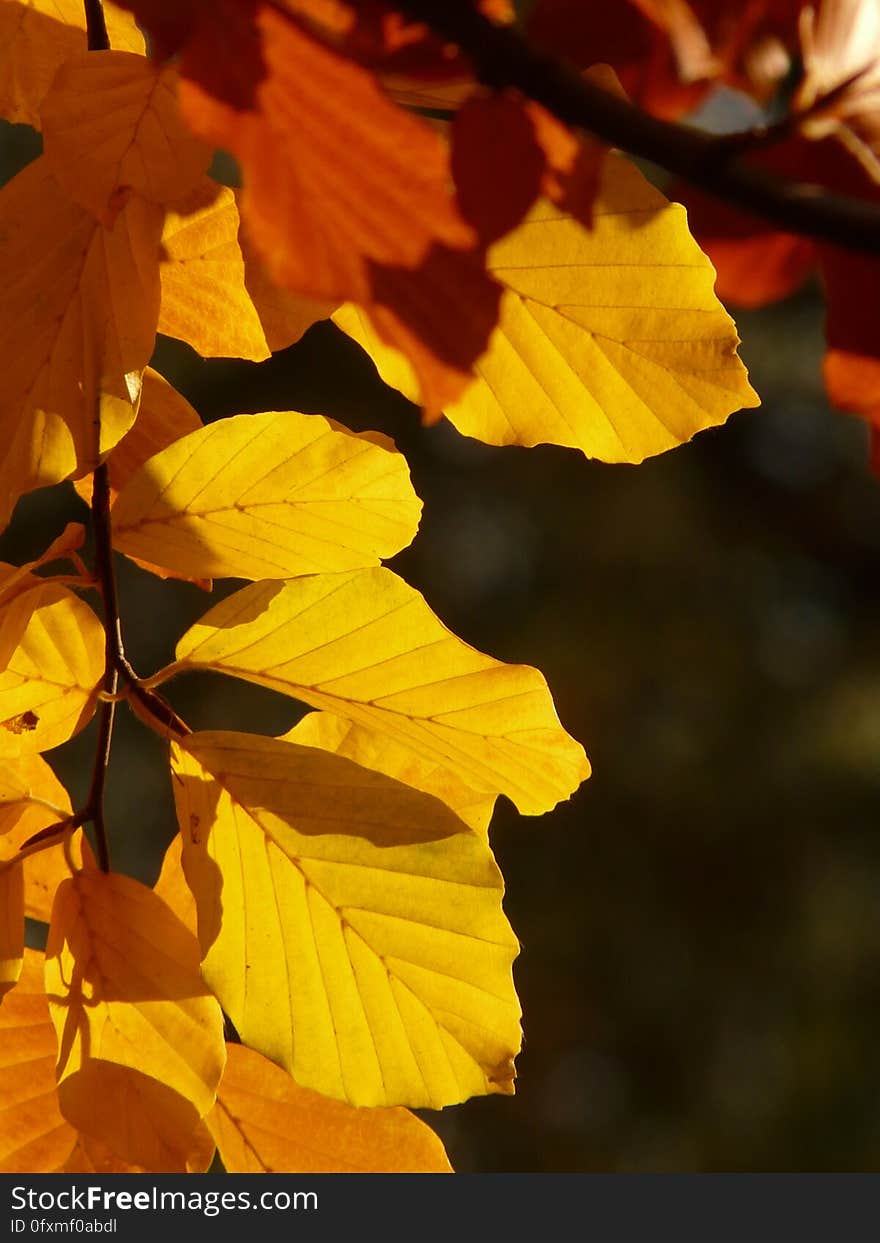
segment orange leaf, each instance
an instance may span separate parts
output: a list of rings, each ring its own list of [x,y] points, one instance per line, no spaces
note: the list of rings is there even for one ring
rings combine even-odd
[[[462,214],[476,229],[482,243],[489,244],[514,228],[522,219],[540,194],[545,165],[545,156],[525,103],[520,96],[511,92],[474,94],[458,109],[452,124],[452,170]]]
[[[43,955],[27,948],[24,952],[24,964],[19,981],[0,1006],[0,1114],[3,1124],[0,1130],[0,1173],[35,1173],[58,1171],[69,1156],[76,1140],[76,1132],[60,1114],[56,1089],[55,1070],[57,1043],[43,986]]]
[[[153,349],[159,302],[158,241],[162,214],[160,208],[133,197],[109,231],[68,197],[53,177],[45,158],[39,158],[0,190],[0,234],[3,238],[4,277],[0,290],[0,351],[5,362],[0,374],[0,522],[7,522],[17,498],[25,492],[93,469],[133,423],[142,372]]]
[[[215,1107],[206,1119],[228,1173],[346,1173],[405,1172],[447,1173],[452,1171],[440,1140],[427,1126],[404,1108],[355,1108],[298,1085],[286,1072],[252,1049],[232,1044],[227,1046],[227,1062]]]
[[[79,1129],[106,1144],[125,1162],[163,1173],[186,1169],[198,1120],[211,1108],[225,1059],[221,1012],[198,975],[198,943],[153,892],[126,876],[101,873],[88,866],[60,887],[54,903],[46,954],[46,988],[59,1041],[58,1080],[62,1113]]]
[[[54,824],[73,812],[68,793],[44,758],[35,754],[3,761],[2,773],[7,779],[12,778],[18,788],[0,803],[0,860],[10,860],[33,835]],[[70,874],[61,845],[55,845],[29,856],[24,861],[24,913],[29,917],[48,923],[55,889]],[[71,846],[75,860],[81,851],[80,837],[79,833]]]
[[[716,269],[715,292],[724,302],[734,307],[755,308],[783,299],[797,290],[815,269],[817,257],[815,244],[807,238],[779,231],[766,221],[732,208],[722,201],[688,187],[678,186],[670,193],[687,208],[689,227]]]
[[[706,89],[703,84],[681,83],[674,51],[666,33],[646,15],[637,0],[620,0],[602,5],[583,4],[581,0],[538,0],[529,13],[526,30],[530,41],[582,70],[601,62],[612,66],[628,96],[655,114],[674,118],[696,106]]]
[[[334,302],[317,302],[297,294],[276,284],[270,277],[263,261],[244,230],[240,229],[238,238],[245,264],[245,286],[259,317],[269,349],[274,353],[297,342],[314,323],[329,318],[337,307]]]
[[[53,174],[72,199],[110,226],[131,192],[157,204],[177,203],[195,188],[210,164],[211,150],[192,135],[179,116],[177,96],[177,72],[174,66],[161,67],[151,60],[123,51],[86,52],[62,65],[41,108],[45,157]]]
[[[269,357],[270,352],[259,316],[245,284],[245,262],[238,239],[239,215],[233,191],[205,178],[187,200],[167,214],[162,237],[160,332],[187,342],[204,357],[240,357],[258,362]]]
[[[484,348],[497,315],[498,291],[471,250],[476,233],[459,214],[449,188],[449,159],[443,143],[430,127],[391,103],[370,72],[322,43],[268,3],[223,1],[203,12],[199,29],[183,49],[181,103],[195,132],[236,155],[245,172],[243,210],[250,236],[275,283],[312,299],[336,301],[348,298],[368,308],[378,333],[410,355],[421,378],[424,404],[435,414],[466,387],[472,365]]]
[[[22,969],[24,952],[24,881],[21,863],[14,863],[0,869],[0,999],[18,982]]]
[[[181,100],[184,112],[196,132],[236,155],[246,172],[244,206],[250,229],[275,279],[305,295],[320,299],[370,301],[372,263],[416,268],[435,243],[467,247],[474,236],[457,214],[447,186],[448,164],[442,142],[428,126],[390,103],[369,72],[316,40],[269,5],[250,0],[237,4],[220,0],[183,52]]]
[[[0,115],[13,122],[24,123],[40,128],[39,108],[52,83],[55,73],[64,62],[85,50],[85,13],[82,0],[3,0],[0,4]],[[143,55],[144,40],[132,17],[110,2],[105,0],[105,17],[112,47]]]

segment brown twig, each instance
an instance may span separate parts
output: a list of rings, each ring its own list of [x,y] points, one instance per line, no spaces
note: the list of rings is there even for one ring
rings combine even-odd
[[[459,46],[472,62],[479,79],[492,88],[514,88],[543,105],[564,123],[587,131],[612,146],[649,161],[714,196],[768,220],[788,232],[802,234],[855,250],[880,254],[880,206],[773,176],[732,158],[731,142],[688,126],[658,119],[530,46],[514,28],[493,24],[468,0],[395,0],[395,6],[413,18],[426,23],[441,37]]]
[[[92,778],[85,808],[87,818],[94,826],[99,867],[106,872],[110,870],[109,848],[104,815],[104,796],[115,715],[120,665],[128,666],[124,656],[118,600],[113,562],[109,478],[106,464],[101,464],[94,473],[91,508],[96,570],[103,602],[105,641],[105,668],[101,688],[105,697],[98,707],[99,728]]]
[[[110,44],[103,7],[102,0],[84,0],[84,5],[88,43],[88,50],[93,51],[110,50]]]

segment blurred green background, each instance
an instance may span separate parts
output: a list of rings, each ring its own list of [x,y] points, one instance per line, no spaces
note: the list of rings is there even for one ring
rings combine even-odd
[[[266,364],[201,360],[184,346],[163,341],[155,363],[208,420],[245,410],[290,409],[331,414],[351,427],[389,432],[409,459],[426,512],[416,544],[392,562],[459,636],[501,659],[537,665],[546,673],[564,725],[587,746],[595,774],[570,802],[542,819],[519,818],[502,799],[491,838],[507,882],[506,910],[524,948],[515,969],[526,1029],[516,1097],[479,1100],[429,1116],[461,1171],[868,1170],[880,1169],[880,1074],[876,1038],[880,1003],[880,625],[880,483],[868,473],[863,425],[829,411],[820,391],[822,301],[810,291],[769,311],[737,316],[746,361],[764,407],[638,468],[605,466],[560,449],[492,449],[462,438],[448,425],[425,430],[414,408],[382,385],[364,354],[327,324]],[[122,712],[111,765],[109,816],[115,865],[151,883],[175,826],[163,744]],[[194,587],[161,583],[120,559],[120,589],[129,656],[144,676],[170,658],[176,637],[211,601]],[[299,716],[293,701],[220,677],[190,676],[168,686],[169,697],[189,724],[279,733]],[[87,518],[70,485],[25,498],[0,544],[0,557],[16,561],[39,553],[67,520]],[[88,788],[94,727],[49,757],[76,798]],[[0,133],[1,180],[35,151],[30,132],[6,126]]]

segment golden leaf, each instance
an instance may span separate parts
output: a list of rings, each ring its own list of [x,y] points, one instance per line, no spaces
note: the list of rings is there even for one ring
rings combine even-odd
[[[714,269],[688,232],[684,209],[669,202],[625,159],[610,153],[606,158],[590,231],[545,202],[538,205],[524,223],[489,249],[488,269],[504,287],[500,320],[487,351],[476,365],[477,379],[445,414],[460,432],[494,445],[557,443],[609,462],[637,462],[687,441],[699,431],[723,422],[733,411],[759,403],[736,352],[738,341],[733,323],[713,293]],[[363,314],[349,304],[334,314],[333,320],[368,351],[386,382],[415,399],[418,385],[408,362],[381,342]]]
[[[198,934],[198,925],[196,901],[183,872],[181,855],[182,849],[182,837],[178,832],[169,844],[164,855],[160,874],[154,886],[154,891],[195,938]]]
[[[209,669],[250,680],[393,737],[428,761],[450,770],[476,792],[506,794],[524,814],[540,814],[569,796],[590,773],[583,748],[560,726],[544,676],[532,667],[503,664],[460,641],[434,616],[421,595],[389,570],[382,568],[315,576],[285,582],[251,584],[214,607],[181,638],[176,662],[158,675],[157,682],[185,669]]]
[[[184,341],[204,357],[240,357],[258,362],[271,355],[261,321],[245,283],[245,264],[238,238],[239,218],[235,197],[231,190],[206,178],[186,202],[167,214],[162,238],[161,303],[158,331]]]
[[[206,1119],[228,1173],[344,1173],[407,1172],[446,1173],[452,1171],[441,1141],[429,1127],[403,1108],[357,1109],[299,1086],[289,1075],[255,1051],[240,1045],[227,1045],[227,1062],[215,1107]]]
[[[57,1044],[43,985],[43,955],[26,948],[23,969],[18,983],[0,1004],[0,1173],[36,1173],[57,1171],[68,1158],[76,1140],[76,1132],[61,1115],[56,1092],[55,1069]]]
[[[2,780],[6,791],[0,810],[0,860],[5,861],[14,857],[24,843],[35,834],[71,814],[72,810],[68,793],[44,758],[38,754],[26,754],[14,759],[4,759],[2,766]],[[24,911],[27,916],[48,923],[55,889],[70,874],[61,845],[56,845],[29,856],[24,861]],[[75,861],[80,853],[80,838],[78,834],[71,847]]]
[[[122,551],[190,576],[257,578],[282,578],[372,565],[404,548],[416,534],[422,505],[412,489],[406,461],[385,438],[354,434],[325,418],[287,411],[227,418],[181,438],[146,463],[124,488],[114,508],[115,545]]]
[[[17,498],[25,492],[93,469],[134,422],[141,373],[153,348],[159,300],[158,249],[162,210],[134,196],[120,213],[112,230],[105,229],[84,209],[69,200],[40,157],[0,190],[0,237],[3,241],[4,277],[0,290],[0,351],[5,363],[0,375],[0,435],[4,448],[0,470],[0,522],[7,522]]]
[[[478,1094],[512,1091],[513,1061],[520,1044],[519,1009],[510,973],[518,945],[501,910],[502,880],[486,842],[471,832],[438,800],[332,754],[278,740],[242,734],[196,732],[174,748],[175,795],[182,832],[183,867],[197,902],[203,973],[245,1043],[285,1066],[301,1085],[357,1105],[443,1106]]]
[[[91,608],[63,586],[48,581],[13,598],[0,615],[0,755],[7,757],[47,750],[69,739],[87,723],[95,708],[95,691],[104,670],[104,629]]]
[[[0,869],[0,999],[18,982],[22,969],[24,952],[24,880],[21,862]]]
[[[108,458],[108,468],[112,505],[121,489],[147,460],[182,436],[203,426],[201,418],[187,400],[159,373],[148,366],[143,375],[141,398],[137,418],[133,426],[117,444]],[[76,491],[86,503],[90,503],[92,492],[92,476],[86,476],[74,482]]]
[[[464,784],[455,774],[442,766],[425,761],[414,752],[394,739],[328,712],[310,712],[284,736],[283,740],[328,751],[344,756],[365,767],[375,770],[440,799],[466,824],[476,832],[487,835],[495,801],[494,796],[477,793]]]
[[[129,877],[86,868],[60,886],[53,909],[46,954],[46,989],[59,1044],[58,1068],[59,1098],[64,1116],[81,1131],[107,1144],[121,1160],[159,1173],[185,1169],[197,1122],[212,1106],[225,1059],[221,1012],[199,977],[197,943],[154,893]]]
[[[36,128],[40,125],[40,105],[51,85],[56,72],[63,63],[86,49],[85,14],[82,0],[1,0],[0,5],[0,115],[13,122],[26,123]],[[103,8],[112,47],[143,55],[145,49],[144,40],[131,14],[124,12],[109,0],[105,0]]]
[[[45,158],[55,178],[72,199],[109,227],[132,192],[160,206],[180,201],[200,182],[210,163],[211,149],[192,135],[180,117],[177,100],[177,71],[175,65],[160,66],[145,57],[122,51],[85,52],[62,64],[41,107]]]

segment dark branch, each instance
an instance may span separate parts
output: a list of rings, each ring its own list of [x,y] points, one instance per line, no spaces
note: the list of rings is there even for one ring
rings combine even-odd
[[[96,571],[103,601],[105,641],[105,668],[101,689],[108,698],[99,706],[99,728],[93,772],[85,810],[87,819],[94,825],[99,866],[105,872],[110,870],[109,849],[104,814],[104,796],[115,715],[120,664],[126,664],[122,643],[121,626],[113,561],[109,478],[106,464],[101,464],[94,473],[91,505]]]
[[[84,4],[88,43],[88,51],[110,50],[110,44],[103,7],[102,0],[84,0]]]
[[[492,88],[512,87],[540,103],[566,124],[588,131],[610,145],[651,162],[718,198],[766,219],[787,232],[802,234],[851,249],[880,254],[880,207],[806,185],[789,183],[730,158],[730,144],[700,130],[656,118],[580,76],[558,61],[531,48],[514,28],[498,26],[484,17],[468,0],[394,0],[397,7],[461,48],[474,65],[479,79]]]

